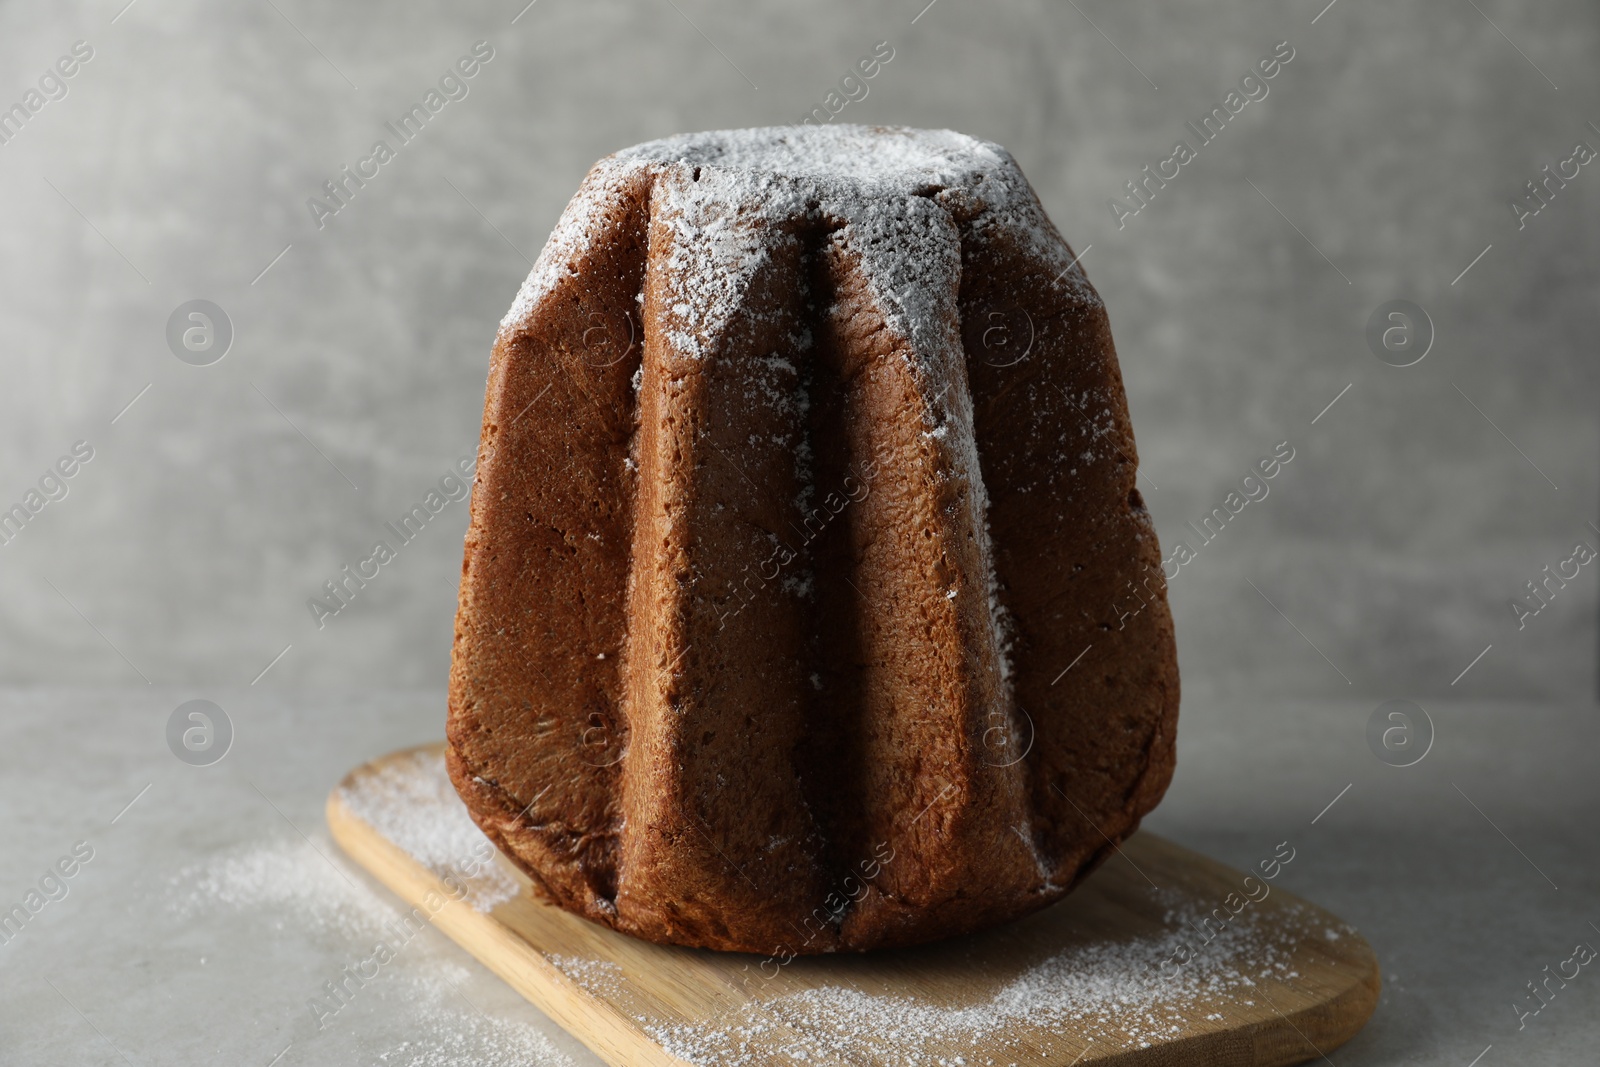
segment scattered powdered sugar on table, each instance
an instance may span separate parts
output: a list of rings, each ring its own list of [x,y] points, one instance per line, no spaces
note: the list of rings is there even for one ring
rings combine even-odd
[[[1207,945],[1196,929],[1207,913],[1190,898],[1168,910],[1166,932],[1129,940],[1081,944],[1042,959],[963,1004],[940,1004],[934,998],[875,993],[840,985],[818,987],[746,1004],[709,1024],[646,1025],[647,1032],[667,1051],[695,1065],[752,1065],[770,1062],[770,1058],[812,1064],[875,1062],[922,1065],[1007,1063],[991,1056],[996,1046],[1022,1051],[1033,1046],[1039,1032],[1070,1031],[1110,1050],[1141,1048],[1226,1024],[1229,1005],[1254,1008],[1263,980],[1286,984],[1301,976],[1292,964],[1294,946],[1321,932],[1301,928],[1299,906],[1278,909],[1269,921],[1256,914],[1242,915]],[[1162,964],[1185,946],[1195,953],[1186,965]]]
[[[494,847],[472,820],[448,776],[442,751],[422,752],[385,762],[378,770],[362,773],[339,792],[346,809],[441,878],[452,875],[466,887],[465,900],[484,913],[519,894],[518,882],[496,862]]]
[[[331,841],[318,846],[297,838],[282,838],[239,847],[178,871],[170,880],[169,909],[185,920],[222,908],[270,917],[274,927],[282,931],[291,920],[298,928],[337,935],[346,939],[368,938],[378,933],[396,911],[348,875],[343,875],[318,851],[332,852]]]
[[[472,975],[460,966],[445,966],[406,980],[408,1008],[415,1025],[407,1029],[415,1034],[372,1058],[375,1063],[390,1067],[571,1067],[574,1061],[556,1047],[544,1033],[523,1023],[482,1013],[461,990]]]
[[[324,1032],[307,1026],[292,1047],[300,1062],[357,1062],[388,1067],[573,1067],[574,1061],[533,1021],[481,1011],[472,992],[473,971],[437,957],[443,943],[430,950],[401,949],[392,963],[356,991],[350,1014],[340,1013]],[[402,909],[398,901],[368,889],[358,874],[347,870],[336,846],[319,833],[312,840],[281,838],[235,848],[178,871],[169,881],[168,910],[189,922],[221,912],[268,923],[279,936],[299,936],[321,944],[327,960],[316,971],[292,976],[307,995],[320,992],[316,980],[340,977],[339,965],[368,952],[376,940],[393,936],[393,922]],[[401,1014],[371,1016],[367,1005],[382,1001],[399,1004]],[[303,1026],[312,1016],[302,1013],[297,1019]]]

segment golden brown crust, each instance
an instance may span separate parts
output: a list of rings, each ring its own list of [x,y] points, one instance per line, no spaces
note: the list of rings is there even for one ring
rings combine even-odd
[[[1062,896],[1132,831],[1164,792],[1172,773],[1179,680],[1155,534],[1134,483],[1137,458],[1105,311],[1008,155],[957,135],[835,126],[831,132],[745,131],[645,145],[599,163],[568,210],[495,343],[451,674],[448,768],[474,819],[556,904],[648,940],[783,955],[913,944],[1017,918]],[[884,179],[814,175],[789,157],[830,139],[859,142],[911,163]],[[760,171],[762,137],[783,139],[782,164]]]

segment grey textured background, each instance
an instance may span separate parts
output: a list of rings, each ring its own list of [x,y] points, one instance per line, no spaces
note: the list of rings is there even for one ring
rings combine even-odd
[[[1278,5],[939,2],[912,24],[921,4],[536,3],[512,26],[518,3],[331,5],[257,1],[223,8],[174,0],[0,9],[0,94],[10,102],[78,38],[96,55],[0,154],[0,325],[7,387],[0,397],[0,496],[8,506],[76,439],[90,440],[97,457],[0,557],[0,677],[19,682],[247,683],[292,644],[261,685],[442,686],[466,508],[456,503],[320,632],[304,602],[474,446],[495,325],[590,162],[612,150],[673,131],[796,121],[880,38],[896,53],[842,120],[952,127],[1012,150],[1108,303],[1128,388],[1149,502],[1167,546],[1281,439],[1297,449],[1294,464],[1171,584],[1185,683],[1192,693],[1587,697],[1595,690],[1597,576],[1590,567],[1520,634],[1508,602],[1582,537],[1596,544],[1596,228],[1600,167],[1590,166],[1520,233],[1506,202],[1527,181],[1596,132],[1600,12],[1590,3],[1343,2]],[[482,38],[496,58],[320,232],[304,203]],[[1118,230],[1107,202],[1283,39],[1295,59],[1142,213]],[[1378,362],[1362,340],[1368,313],[1393,296],[1420,302],[1438,328],[1429,357],[1403,370]],[[211,368],[180,364],[163,342],[168,313],[195,296],[222,304],[237,329],[231,353]],[[1495,646],[1452,691],[1451,681],[1487,645]]]

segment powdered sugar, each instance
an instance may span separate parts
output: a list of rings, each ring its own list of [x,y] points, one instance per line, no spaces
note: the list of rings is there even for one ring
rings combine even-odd
[[[596,164],[566,208],[510,308],[500,324],[503,331],[524,320],[541,299],[564,277],[575,276],[575,261],[590,248],[605,207],[614,206],[624,169],[607,159]]]
[[[357,882],[332,854],[329,842],[319,846],[297,838],[277,838],[229,850],[207,861],[179,870],[170,880],[169,910],[185,920],[219,909],[260,914],[270,920],[276,930],[285,928],[287,918],[305,929],[348,940],[367,939],[380,932],[385,922],[393,918],[396,910]]]
[[[304,938],[330,956],[320,971],[292,975],[306,996],[322,993],[316,979],[338,976],[337,968],[381,939],[392,938],[394,921],[405,908],[397,900],[372,890],[324,835],[315,832],[310,839],[282,836],[236,847],[178,871],[170,880],[166,908],[189,925],[207,922],[220,913],[231,923],[267,924],[274,938]],[[402,946],[397,946],[395,962],[358,988],[352,1003],[360,1007],[386,1002],[399,1005],[392,1024],[378,1032],[368,1011],[339,1017],[324,1030],[305,1025],[314,1017],[295,1003],[293,1062],[363,1062],[395,1067],[573,1067],[574,1061],[534,1024],[511,1015],[485,1013],[473,1000],[474,971],[437,957],[442,941],[431,949]],[[404,792],[409,808],[424,826],[448,820],[461,801],[434,788],[444,768],[439,760],[434,774],[418,776]],[[402,777],[416,776],[421,763],[407,762]],[[264,952],[269,966],[276,953]]]
[[[680,169],[668,171],[657,180],[651,204],[654,242],[664,233],[667,253],[661,278],[664,327],[675,356],[701,359],[734,325],[742,325],[756,312],[745,295],[753,282],[787,246],[798,249],[798,239],[780,226],[785,220],[806,215],[805,188],[771,174],[745,174],[716,171],[686,173]]]
[[[598,161],[568,205],[500,326],[503,331],[516,328],[563,279],[578,277],[578,263],[598,241],[602,227],[619,224],[626,213],[625,190],[671,173],[685,194],[717,207],[688,212],[677,225],[694,227],[728,225],[720,211],[737,206],[775,220],[848,205],[869,208],[893,199],[930,198],[963,223],[965,239],[984,244],[1003,234],[1051,271],[1056,283],[1070,288],[1075,299],[1098,303],[1070,250],[1055,232],[1016,163],[1002,147],[952,131],[834,124],[826,126],[771,127],[686,134],[633,146]],[[696,293],[696,304],[717,303],[720,297]]]
[[[574,1060],[559,1050],[545,1034],[529,1025],[482,1012],[461,989],[473,976],[464,966],[445,964],[420,975],[409,975],[400,980],[407,988],[408,1011],[415,1026],[406,1028],[420,1036],[401,1041],[375,1057],[375,1062],[390,1067],[572,1067]]]
[[[546,958],[584,991],[622,1012],[668,1052],[696,1065],[896,1063],[924,1067],[940,1064],[1002,1064],[1039,1055],[1042,1041],[1068,1063],[1085,1041],[1105,1052],[1141,1048],[1235,1025],[1239,1014],[1261,1017],[1260,1005],[1281,1005],[1299,979],[1304,947],[1341,942],[1355,932],[1314,908],[1273,896],[1217,929],[1209,903],[1193,892],[1136,888],[1117,903],[1137,915],[1161,914],[1160,931],[1137,936],[1090,934],[1078,923],[1065,946],[1046,936],[1022,938],[1032,953],[1013,963],[1018,947],[989,951],[982,942],[926,949],[915,985],[887,977],[905,968],[857,968],[857,958],[802,959],[789,964],[783,974],[823,984],[796,990],[793,982],[749,982],[742,988],[755,999],[691,1024],[655,1013],[645,992],[610,958],[549,953]],[[356,879],[321,835],[313,841],[285,837],[234,850],[176,875],[173,908],[187,917],[223,907],[242,914],[274,914],[277,929],[337,933],[340,949],[381,936],[397,908]],[[537,1028],[480,1010],[470,992],[471,972],[447,960],[406,956],[359,996],[404,1003],[409,1022],[385,1051],[367,1054],[388,1067],[500,1066],[571,1063]],[[393,760],[376,782],[349,787],[363,818],[417,857],[451,854],[439,842],[460,840],[447,831],[460,808],[437,751]],[[685,967],[701,954],[685,953]]]
[[[615,158],[669,162],[754,174],[770,174],[881,186],[885,193],[894,190],[909,192],[966,181],[976,172],[1009,162],[1009,156],[999,147],[953,131],[839,124],[824,126],[769,127],[692,133],[643,143],[617,153]]]
[[[457,878],[466,889],[465,900],[482,912],[519,894],[517,880],[496,862],[494,847],[472,821],[448,776],[442,751],[424,751],[387,761],[374,771],[357,775],[350,785],[341,788],[340,797],[347,809],[441,878]]]
[[[547,954],[546,958],[566,976],[588,992],[604,996],[615,996],[624,981],[620,965],[608,960],[601,960],[555,954]]]
[[[1206,916],[1192,898],[1185,898],[1166,914],[1167,930],[1160,934],[1124,940],[1084,942],[1041,957],[1012,975],[992,976],[976,995],[956,997],[932,992],[914,996],[886,990],[874,992],[853,986],[829,985],[753,1002],[709,1025],[647,1025],[647,1032],[670,1052],[694,1064],[736,1065],[766,1063],[773,1054],[804,1063],[890,1062],[911,1065],[960,1063],[961,1050],[968,1050],[967,1063],[994,1063],[995,1048],[1037,1054],[1039,1035],[1066,1033],[1109,1051],[1145,1047],[1227,1025],[1233,1008],[1253,1008],[1268,986],[1300,978],[1292,962],[1295,945],[1323,934],[1310,911],[1294,905],[1238,920],[1181,967],[1161,963],[1195,939],[1191,926]]]

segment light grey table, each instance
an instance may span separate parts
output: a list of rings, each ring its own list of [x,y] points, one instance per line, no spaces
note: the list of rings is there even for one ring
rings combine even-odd
[[[0,694],[0,905],[19,903],[75,846],[92,856],[0,951],[0,1062],[7,1064],[423,1064],[595,1064],[594,1058],[447,939],[428,929],[322,1027],[306,1003],[351,960],[365,954],[372,930],[395,910],[387,892],[343,860],[322,826],[322,801],[345,770],[375,755],[442,735],[443,695],[213,692],[237,731],[228,757],[210,767],[185,766],[168,751],[164,729],[174,707],[200,694],[141,688],[111,691],[14,690]],[[1593,706],[1429,704],[1436,739],[1424,760],[1405,769],[1382,764],[1366,745],[1370,703],[1252,704],[1191,697],[1183,710],[1178,778],[1148,828],[1231,863],[1247,866],[1287,839],[1297,851],[1280,884],[1327,907],[1362,929],[1381,959],[1386,987],[1376,1015],[1362,1035],[1330,1056],[1335,1064],[1472,1064],[1558,1064],[1594,1063],[1600,1050],[1600,966],[1589,965],[1521,1028],[1513,1002],[1532,1003],[1524,985],[1569,958],[1577,942],[1600,943],[1600,856],[1595,847],[1599,727]]]

